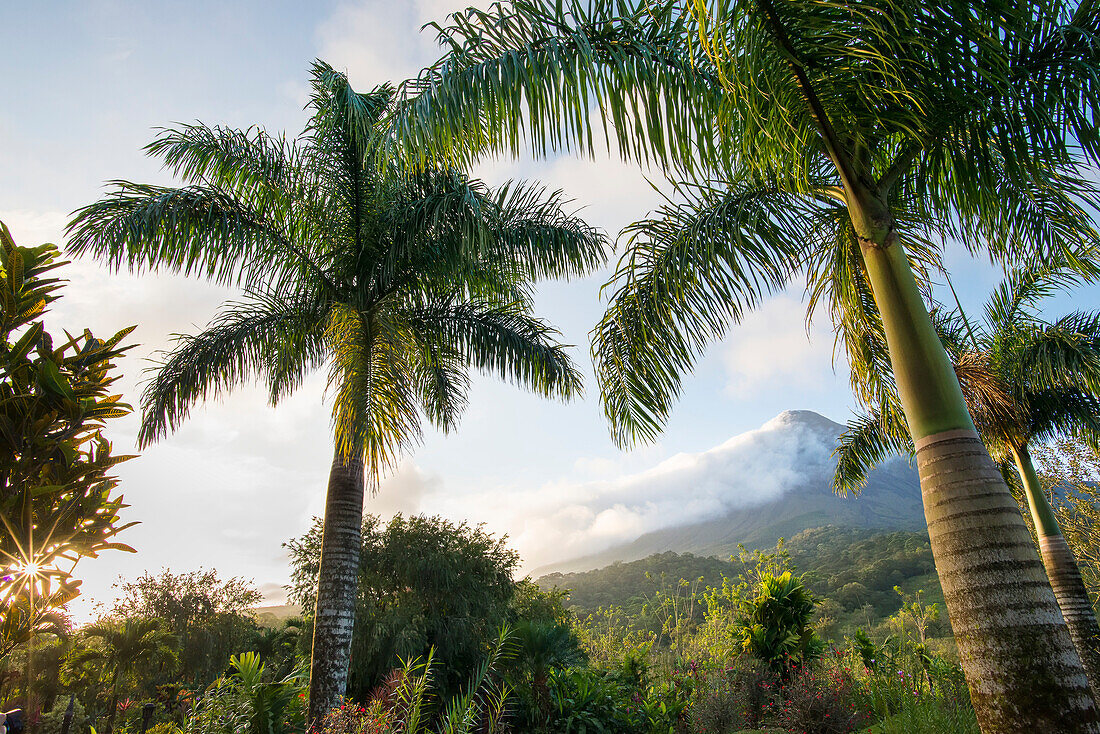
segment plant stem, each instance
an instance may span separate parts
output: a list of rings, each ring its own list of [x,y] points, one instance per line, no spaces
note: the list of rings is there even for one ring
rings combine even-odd
[[[338,706],[346,691],[352,637],[355,620],[355,603],[358,586],[364,499],[364,466],[361,452],[346,459],[337,447],[330,472],[322,537],[310,673],[310,688],[307,727],[311,729],[318,726],[326,713]]]

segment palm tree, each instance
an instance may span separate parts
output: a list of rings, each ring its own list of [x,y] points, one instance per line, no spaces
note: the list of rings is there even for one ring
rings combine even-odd
[[[995,290],[985,307],[982,323],[972,324],[961,310],[934,319],[985,445],[1002,467],[1016,465],[1038,538],[1041,556],[1060,608],[1095,691],[1100,685],[1100,629],[1074,555],[1066,542],[1040,482],[1028,448],[1036,441],[1073,437],[1095,446],[1100,444],[1100,312],[1076,312],[1049,323],[1039,316],[1039,302],[1058,288],[1079,282],[1076,274],[1064,267],[1048,265],[1016,270]],[[893,454],[915,452],[897,398],[888,392],[885,400],[867,414],[850,422],[838,445],[834,487],[839,493],[857,492],[865,485],[867,471]]]
[[[595,330],[593,345],[605,411],[620,443],[657,436],[698,356],[765,296],[821,263],[847,271],[852,290],[834,293],[836,308],[878,312],[904,413],[916,446],[933,550],[979,720],[986,731],[1061,730],[1100,731],[1099,715],[1054,597],[1008,487],[980,441],[957,379],[923,302],[908,247],[934,233],[951,235],[998,258],[1040,257],[1095,237],[1087,214],[1097,200],[1080,167],[1100,151],[1094,113],[1100,109],[1100,5],[1059,1],[926,3],[921,0],[627,0],[517,1],[484,11],[468,10],[435,27],[448,54],[408,86],[390,118],[395,150],[414,160],[464,161],[487,152],[599,151],[604,139],[625,158],[659,164],[687,181],[680,204],[672,204],[633,237],[620,263],[607,315]],[[844,223],[828,259],[811,261],[806,238],[823,218]],[[834,320],[859,321],[849,313],[833,311]]]
[[[169,634],[163,629],[162,620],[154,619],[128,619],[121,623],[101,622],[90,625],[83,630],[85,636],[99,641],[99,645],[83,647],[74,652],[69,662],[76,667],[90,662],[110,675],[109,686],[111,701],[105,731],[110,734],[119,701],[118,685],[121,678],[125,678],[143,663],[162,662],[171,663],[176,660],[176,654],[171,646]]]
[[[540,726],[545,726],[548,720],[552,703],[549,686],[550,675],[553,671],[585,663],[587,658],[575,633],[568,623],[562,621],[540,622],[525,620],[516,626],[514,633],[517,644],[517,661],[530,676],[535,709],[539,718]]]
[[[112,265],[190,273],[245,287],[243,300],[228,303],[202,334],[182,337],[143,395],[142,445],[179,426],[194,403],[262,376],[274,405],[298,387],[308,372],[328,364],[336,448],[328,483],[312,647],[309,722],[317,722],[345,692],[354,614],[364,494],[419,439],[423,417],[447,433],[455,428],[465,405],[471,366],[495,374],[546,395],[566,399],[579,392],[581,377],[551,327],[531,315],[531,284],[535,279],[582,274],[604,259],[604,236],[562,211],[562,197],[528,185],[506,185],[494,191],[446,166],[411,167],[367,156],[385,132],[378,124],[395,102],[394,90],[385,84],[363,95],[352,90],[345,76],[318,61],[313,68],[312,117],[302,138],[292,141],[253,129],[238,131],[197,124],[166,130],[146,148],[189,184],[179,189],[117,181],[111,195],[77,212],[69,228],[71,250],[105,257]]]
[[[294,666],[294,651],[296,647],[300,630],[300,623],[288,619],[282,628],[264,627],[253,631],[247,644],[248,648],[247,652],[253,652],[262,659],[271,662],[276,668],[276,677],[285,677]]]

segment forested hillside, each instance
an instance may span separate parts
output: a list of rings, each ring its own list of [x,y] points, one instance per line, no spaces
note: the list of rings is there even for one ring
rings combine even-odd
[[[927,533],[907,531],[883,532],[869,529],[828,526],[802,531],[781,545],[780,552],[789,553],[791,562],[820,601],[818,622],[843,635],[858,627],[873,628],[898,611],[903,598],[895,590],[895,585],[910,594],[923,589],[925,602],[944,604],[936,575]],[[618,606],[629,616],[644,616],[660,603],[660,599],[683,589],[701,596],[706,587],[721,587],[723,578],[735,579],[755,563],[750,557],[719,558],[667,552],[636,561],[615,563],[601,569],[578,573],[550,573],[538,579],[540,586],[569,590],[568,604],[579,614],[588,614],[601,607]],[[703,615],[701,604],[697,613]]]

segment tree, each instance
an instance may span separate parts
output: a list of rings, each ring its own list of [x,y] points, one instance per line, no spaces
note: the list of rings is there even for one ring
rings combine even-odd
[[[510,617],[510,605],[516,585],[513,579],[519,556],[505,544],[505,539],[492,536],[480,526],[459,525],[437,517],[395,515],[384,527],[377,516],[367,515],[363,521],[358,593],[348,691],[353,699],[366,702],[370,694],[401,661],[433,654],[435,683],[444,694],[456,693]],[[317,520],[305,535],[286,544],[291,558],[290,599],[308,609],[316,592],[315,579],[320,556],[322,530]]]
[[[1041,557],[1063,615],[1094,689],[1100,686],[1100,629],[1074,555],[1042,487],[1029,449],[1033,444],[1072,436],[1096,446],[1100,441],[1100,312],[1075,312],[1051,322],[1041,318],[1040,302],[1059,288],[1079,282],[1078,276],[1065,265],[1051,264],[1015,270],[999,285],[985,305],[983,320],[973,323],[961,310],[936,316],[935,324],[956,371],[970,410],[985,445],[1001,466],[1016,466],[1038,539]],[[865,482],[867,470],[896,453],[915,452],[898,400],[887,390],[885,400],[871,412],[850,422],[838,445],[834,487],[838,492],[858,491]]]
[[[929,629],[939,620],[939,606],[935,603],[927,603],[921,599],[924,590],[917,590],[913,595],[909,595],[896,585],[893,590],[902,598],[902,605],[896,616],[903,631],[910,623],[917,633],[918,643],[923,647],[927,642]]]
[[[254,129],[239,131],[196,124],[165,130],[147,149],[189,184],[177,189],[122,182],[106,198],[78,211],[69,228],[71,250],[105,257],[112,265],[190,273],[245,287],[243,300],[229,303],[204,333],[180,339],[143,396],[143,446],[180,425],[195,402],[261,376],[266,382],[274,405],[299,386],[306,373],[328,363],[336,449],[330,472],[314,625],[309,721],[316,722],[344,693],[353,627],[364,494],[419,438],[424,417],[447,433],[455,428],[466,402],[471,367],[493,373],[548,396],[568,399],[580,390],[580,375],[549,326],[532,315],[531,283],[540,278],[579,275],[603,261],[604,237],[562,210],[562,197],[525,184],[508,184],[494,191],[450,167],[405,165],[369,155],[388,133],[379,123],[397,102],[393,88],[385,84],[365,94],[355,93],[344,75],[317,61],[313,70],[310,122],[302,137],[293,141]]]
[[[1100,548],[1095,541],[1095,529],[1100,526],[1100,451],[1071,438],[1057,440],[1036,446],[1033,453],[1038,466],[1044,494],[1052,506],[1057,522],[1070,547],[1075,550],[1079,567],[1095,610],[1100,603]]]
[[[1098,730],[1098,715],[1077,655],[1011,494],[977,435],[960,386],[920,296],[918,255],[934,234],[948,234],[1000,258],[1040,257],[1096,239],[1089,216],[1097,196],[1080,169],[1100,151],[1097,129],[1100,7],[1059,1],[926,3],[915,0],[698,0],[518,1],[452,15],[447,26],[435,25],[447,54],[410,85],[390,121],[406,157],[458,161],[495,151],[598,150],[592,128],[598,125],[624,158],[657,163],[688,181],[656,217],[634,228],[611,288],[611,304],[593,336],[598,380],[613,434],[622,443],[655,438],[701,352],[768,294],[807,272],[812,301],[825,296],[842,330],[879,314],[906,421],[915,440],[932,545],[977,715],[985,731]],[[843,290],[813,289],[818,271],[836,273],[822,282],[846,285]],[[847,349],[854,360],[862,357],[858,339]]]
[[[107,550],[133,550],[113,537],[135,523],[122,524],[119,512],[127,506],[114,491],[119,481],[109,473],[115,465],[132,457],[111,455],[111,446],[102,433],[107,421],[127,414],[131,408],[109,392],[116,379],[113,361],[129,348],[118,346],[134,327],[124,329],[105,342],[86,331],[75,337],[66,331],[58,346],[42,322],[49,305],[58,299],[62,281],[52,273],[63,265],[54,246],[48,244],[33,248],[17,247],[6,225],[0,223],[0,535],[0,660],[20,644],[63,624],[57,612],[79,593],[80,580],[73,575],[77,561]]]
[[[110,734],[119,702],[119,683],[142,663],[156,662],[175,663],[176,657],[170,638],[159,619],[129,619],[121,622],[103,621],[92,624],[83,630],[85,638],[91,638],[92,643],[73,652],[71,659],[73,665],[92,664],[97,666],[109,677],[108,688],[110,702],[105,731]]]
[[[118,584],[119,597],[112,611],[112,617],[131,620],[160,620],[164,628],[177,642],[179,662],[179,676],[187,685],[201,689],[223,673],[231,655],[246,650],[256,629],[253,609],[263,598],[252,582],[242,578],[220,579],[215,569],[176,573],[166,569],[156,576],[146,573],[134,580]]]

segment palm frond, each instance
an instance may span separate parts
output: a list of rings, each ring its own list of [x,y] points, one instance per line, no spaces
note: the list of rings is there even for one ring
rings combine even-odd
[[[418,410],[416,389],[408,344],[401,339],[402,324],[395,322],[391,314],[383,312],[370,318],[342,304],[336,304],[330,311],[325,329],[325,338],[331,361],[328,386],[333,393],[333,420],[337,450],[346,459],[363,455],[369,487],[376,489],[383,473],[396,467],[403,451],[409,450],[419,442],[422,434]]]
[[[452,345],[438,341],[428,342],[421,341],[415,357],[412,361],[413,379],[421,406],[430,421],[448,434],[457,428],[458,422],[467,405],[470,382],[466,361],[463,354]]]
[[[410,311],[406,316],[410,328],[424,342],[430,344],[448,344],[475,368],[528,388],[540,394],[565,400],[581,394],[583,378],[563,347],[554,340],[558,332],[520,309],[489,303],[474,303],[442,304]]]
[[[196,123],[161,129],[155,139],[144,148],[150,156],[162,158],[166,166],[176,176],[192,184],[212,186],[224,191],[232,191],[256,205],[262,202],[281,203],[297,194],[296,187],[304,185],[297,147],[283,136],[275,138],[256,126],[242,130]]]
[[[287,223],[276,214],[256,209],[227,192],[204,186],[173,188],[116,181],[108,196],[77,211],[68,226],[68,249],[75,254],[90,254],[100,257],[116,269],[125,265],[133,271],[158,270],[199,275],[223,284],[251,286],[320,268],[305,253],[287,238]]]
[[[181,425],[195,402],[220,395],[257,377],[268,376],[273,402],[297,385],[307,371],[323,363],[325,354],[322,339],[323,313],[308,299],[279,297],[273,294],[257,293],[244,301],[227,304],[211,324],[199,335],[179,335],[177,345],[156,370],[142,397],[143,418],[138,444],[148,445]]]
[[[1100,448],[1100,400],[1094,392],[1068,387],[1037,391],[1028,396],[1027,414],[1030,418],[1029,435],[1035,442],[1073,437],[1095,448]]]
[[[480,154],[518,153],[527,145],[538,155],[565,150],[591,155],[614,143],[620,155],[644,162],[692,166],[698,151],[717,148],[712,124],[721,102],[716,81],[707,76],[708,60],[691,50],[685,17],[678,1],[624,0],[567,1],[551,4],[527,0],[518,0],[482,11],[473,8],[452,14],[446,25],[430,23],[447,55],[400,89],[398,102],[385,124],[402,157],[417,161],[433,160],[461,164]]]
[[[802,258],[804,202],[770,186],[744,186],[730,187],[683,187],[683,203],[669,202],[649,219],[631,224],[624,232],[630,238],[615,275],[604,288],[614,288],[606,314],[592,332],[592,350],[604,405],[616,441],[622,445],[638,440],[652,440],[664,424],[680,391],[681,376],[689,370],[708,343],[723,336],[729,324],[737,322],[768,294],[782,289]]]
[[[866,485],[868,473],[875,467],[894,455],[912,456],[914,449],[903,414],[895,403],[884,403],[874,410],[847,422],[846,429],[840,436],[833,454],[837,462],[833,480],[833,491],[844,497],[850,494],[858,495]]]
[[[1017,355],[1019,375],[1027,379],[1028,383],[1047,388],[1062,386],[1075,386],[1100,395],[1100,312],[1075,312],[1061,318],[1051,324],[1034,326],[1026,332],[1026,339],[1020,347]]]
[[[600,231],[590,226],[577,216],[565,213],[567,203],[561,190],[549,192],[541,186],[523,182],[515,183],[509,182],[490,193],[493,217],[488,222],[494,237],[487,257],[492,260],[512,260],[521,269],[526,279],[534,281],[545,279],[583,276],[604,263],[609,247],[607,237]]]

